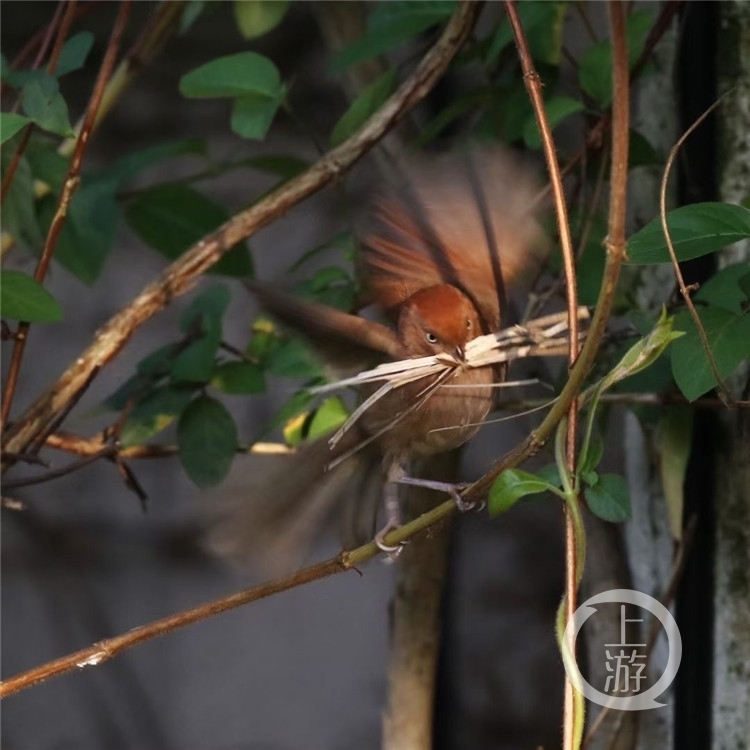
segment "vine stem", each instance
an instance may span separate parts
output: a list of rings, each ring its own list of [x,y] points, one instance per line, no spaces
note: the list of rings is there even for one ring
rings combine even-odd
[[[675,250],[671,239],[666,216],[666,197],[668,182],[672,166],[680,149],[686,140],[731,91],[731,90],[718,99],[701,114],[684,133],[670,151],[665,167],[660,188],[659,198],[660,219],[663,233],[678,284],[680,292],[694,322],[707,360],[717,384],[717,389],[720,399],[726,404],[730,404],[732,400],[731,394],[720,373],[711,349],[706,332],[690,295],[690,289],[686,286]]]
[[[565,281],[569,332],[570,332],[568,358],[570,369],[574,366],[579,353],[577,309],[578,303],[575,267],[575,254],[570,230],[562,177],[550,126],[545,112],[541,79],[534,66],[514,0],[506,0],[506,7],[514,35],[526,87],[532,103],[543,146],[556,212],[558,230],[562,252]],[[565,508],[566,571],[565,582],[565,610],[566,620],[572,617],[576,608],[579,566],[575,514],[570,505],[578,503],[576,497],[567,492]],[[583,727],[582,704],[578,702],[571,682],[566,676],[564,706],[563,746],[565,750],[571,750],[579,745]],[[576,467],[576,452],[578,411],[577,394],[573,392],[568,407],[566,426],[565,460],[568,476],[574,476]],[[571,632],[570,642],[566,646],[575,659],[575,640]]]
[[[0,699],[11,695],[60,675],[88,667],[94,667],[137,645],[239,607],[305,584],[351,570],[383,553],[374,541],[353,550],[342,551],[335,557],[302,569],[290,576],[261,584],[229,595],[135,628],[117,636],[100,641],[90,646],[7,679],[0,683]],[[455,503],[451,500],[390,532],[383,541],[387,545],[398,545],[446,518],[456,510]]]

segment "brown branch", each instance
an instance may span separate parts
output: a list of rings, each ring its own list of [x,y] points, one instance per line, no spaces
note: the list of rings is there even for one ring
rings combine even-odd
[[[62,432],[49,435],[45,442],[45,446],[81,456],[88,456],[98,453],[107,445],[106,436],[110,430],[104,430],[105,434],[90,438],[85,438],[69,433]],[[176,455],[178,451],[177,445],[161,444],[149,444],[124,447],[115,444],[117,457],[125,460],[136,459],[153,459]],[[294,454],[294,449],[282,443],[259,442],[249,446],[238,446],[238,452],[262,455],[277,455]]]
[[[225,612],[299,586],[353,569],[379,555],[381,551],[374,541],[350,551],[342,551],[336,556],[320,563],[305,568],[290,576],[249,588],[131,630],[121,635],[101,641],[93,645],[0,682],[0,698],[6,697],[56,676],[104,662],[132,647]],[[450,501],[389,533],[383,541],[388,545],[396,545],[424,531],[447,516],[456,506]]]
[[[541,79],[535,69],[515,5],[515,0],[506,0],[506,7],[513,30],[526,86],[532,103],[544,150],[556,212],[558,230],[562,252],[565,281],[569,332],[569,346],[568,355],[569,367],[573,368],[579,352],[577,311],[578,305],[574,250],[571,237],[562,178],[550,127],[545,113]],[[565,506],[566,525],[566,581],[565,586],[566,620],[571,619],[575,613],[579,575],[578,568],[576,530],[571,511]],[[568,406],[566,446],[566,461],[571,477],[576,471],[576,457],[578,405],[577,394],[573,393]],[[564,719],[564,747],[568,750],[576,746],[576,725],[573,686],[570,679],[566,677],[565,684]],[[571,653],[575,655],[575,636],[571,633],[568,645]]]
[[[43,474],[12,480],[4,481],[4,490],[11,490],[44,483],[65,476],[85,467],[103,457],[112,458],[117,452],[115,446],[106,446],[98,451],[57,469],[48,471]]]
[[[49,229],[41,256],[35,270],[34,277],[37,282],[42,283],[45,277],[61,231],[66,220],[71,200],[80,182],[80,169],[91,131],[107,83],[113,70],[122,35],[124,31],[130,8],[130,0],[122,0],[120,7],[94,87],[87,110],[66,175],[56,211]],[[19,326],[18,336],[14,342],[0,413],[0,429],[7,423],[19,375],[30,323],[22,321]],[[72,13],[76,3],[70,3],[68,12],[61,27],[61,31],[66,33],[72,20]],[[50,63],[56,65],[57,59],[53,58]]]
[[[706,332],[690,295],[690,289],[686,286],[675,250],[670,235],[666,215],[666,196],[668,181],[672,166],[681,147],[686,140],[731,91],[729,91],[707,108],[684,133],[670,151],[665,167],[660,188],[659,202],[660,217],[662,228],[672,264],[681,294],[697,329],[707,360],[717,384],[717,388],[720,398],[727,404],[731,403],[732,396],[720,373],[712,352]]]
[[[9,453],[21,453],[40,435],[46,435],[57,415],[95,370],[106,365],[122,348],[138,328],[176,298],[190,290],[202,274],[218,261],[221,256],[237,243],[249,237],[301,201],[332,182],[361,158],[427,94],[442,75],[470,32],[481,9],[480,3],[465,0],[459,7],[439,39],[411,75],[371,119],[342,145],[331,151],[308,170],[267,195],[263,200],[234,216],[217,230],[203,238],[164,271],[157,280],[147,286],[130,304],[102,327],[92,343],[49,390],[37,399],[7,432],[3,448]]]

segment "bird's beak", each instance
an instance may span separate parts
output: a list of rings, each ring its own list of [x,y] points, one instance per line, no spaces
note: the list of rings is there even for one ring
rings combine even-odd
[[[464,347],[460,345],[455,348],[455,355],[457,359],[461,362],[463,362],[465,358]]]

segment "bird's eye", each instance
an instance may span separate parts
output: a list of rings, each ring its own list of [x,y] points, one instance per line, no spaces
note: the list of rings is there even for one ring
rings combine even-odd
[[[431,344],[435,344],[439,341],[437,337],[434,333],[430,332],[426,332],[425,336],[427,341]]]
[[[466,325],[467,330],[471,330],[473,325],[471,319],[467,320]]]

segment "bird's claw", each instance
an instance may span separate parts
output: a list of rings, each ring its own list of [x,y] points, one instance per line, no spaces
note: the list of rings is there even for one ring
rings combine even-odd
[[[387,545],[384,540],[389,533],[400,526],[395,523],[389,522],[379,531],[374,535],[374,541],[377,547],[386,554],[385,561],[389,563],[395,562],[401,554],[406,541],[400,542],[395,545]]]
[[[459,512],[463,513],[471,511],[480,512],[486,507],[486,503],[483,501],[468,501],[464,500],[460,493],[471,485],[467,483],[456,483],[449,492]]]

